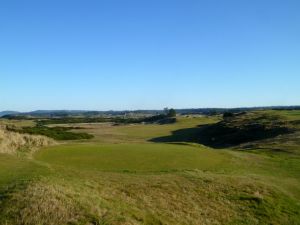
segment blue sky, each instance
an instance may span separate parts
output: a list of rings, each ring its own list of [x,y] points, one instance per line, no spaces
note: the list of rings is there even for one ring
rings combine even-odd
[[[0,110],[8,109],[26,111],[38,109],[88,109],[92,110],[127,109],[160,109],[167,106],[178,108],[259,106],[266,105],[300,105],[300,1],[296,0],[194,0],[63,0],[2,0],[0,4]]]

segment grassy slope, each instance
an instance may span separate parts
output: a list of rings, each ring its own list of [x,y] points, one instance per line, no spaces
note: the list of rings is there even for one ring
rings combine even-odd
[[[24,180],[26,181],[40,176],[41,175],[47,174],[48,168],[36,162],[29,159],[17,157],[11,155],[5,154],[0,153],[1,170],[0,171],[0,189],[6,189],[11,185],[17,184],[14,182],[16,181],[20,181]]]
[[[121,126],[99,125],[88,125],[88,131],[95,135],[95,139],[79,143],[73,142],[44,150],[36,154],[34,161],[2,155],[0,164],[1,204],[0,224],[73,224],[300,224],[300,177],[299,159],[296,154],[290,155],[286,153],[272,154],[266,150],[263,154],[259,151],[244,152],[225,150],[215,150],[199,145],[154,144],[146,141],[152,138],[169,135],[175,130],[193,127],[218,120],[203,118],[181,118],[178,123],[169,125],[131,125]],[[291,119],[299,119],[298,115],[283,112]],[[300,150],[298,145],[290,146],[296,153]],[[14,188],[15,184],[21,184],[20,188]]]
[[[35,124],[35,122],[31,120],[13,120],[1,119],[0,117],[0,126],[4,126],[8,125],[9,126],[13,126],[11,125],[18,127],[33,127]]]

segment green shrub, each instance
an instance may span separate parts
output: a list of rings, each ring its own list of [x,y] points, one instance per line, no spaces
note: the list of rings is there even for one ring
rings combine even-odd
[[[75,133],[68,130],[72,129],[73,128],[59,127],[54,127],[52,128],[44,126],[38,125],[39,126],[31,127],[23,127],[22,129],[18,129],[10,128],[10,130],[21,133],[24,133],[36,135],[43,135],[52,138],[56,140],[72,140],[89,139],[93,138],[93,135],[86,133]]]

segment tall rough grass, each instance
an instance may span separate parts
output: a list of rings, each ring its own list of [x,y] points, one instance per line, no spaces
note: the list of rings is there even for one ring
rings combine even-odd
[[[202,225],[245,224],[249,225],[286,224],[299,224],[299,207],[286,196],[282,194],[276,189],[247,177],[233,177],[198,171],[190,171],[179,174],[139,175],[125,174],[85,172],[76,171],[74,178],[69,172],[68,177],[58,178],[50,177],[27,183],[24,187],[10,191],[0,206],[0,224],[21,225],[97,225],[105,224],[116,225]]]
[[[54,141],[51,139],[43,136],[35,135],[21,134],[14,132],[7,131],[4,127],[0,127],[0,153],[16,154],[18,152],[24,152],[31,153],[37,150],[42,147],[54,144]]]
[[[80,208],[74,203],[76,203],[73,198],[67,196],[71,194],[68,189],[58,185],[49,183],[38,182],[31,184],[26,188],[16,191],[10,194],[9,201],[2,203],[2,215],[6,216],[0,219],[0,224],[19,225],[52,225],[75,224],[80,221]]]

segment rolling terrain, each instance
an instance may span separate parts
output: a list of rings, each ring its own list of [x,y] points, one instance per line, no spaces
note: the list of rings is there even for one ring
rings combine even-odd
[[[34,152],[18,154],[15,150],[12,154],[0,153],[0,224],[15,225],[28,225],[39,224],[48,225],[83,224],[187,224],[300,224],[300,110],[263,110],[231,115],[224,119],[220,116],[177,116],[177,123],[165,124],[116,124],[111,122],[97,123],[48,124],[48,129],[65,127],[70,132],[77,134],[88,133],[93,139],[56,140],[55,145],[45,146]],[[1,119],[1,125],[13,125],[20,129],[36,126],[34,121]]]

